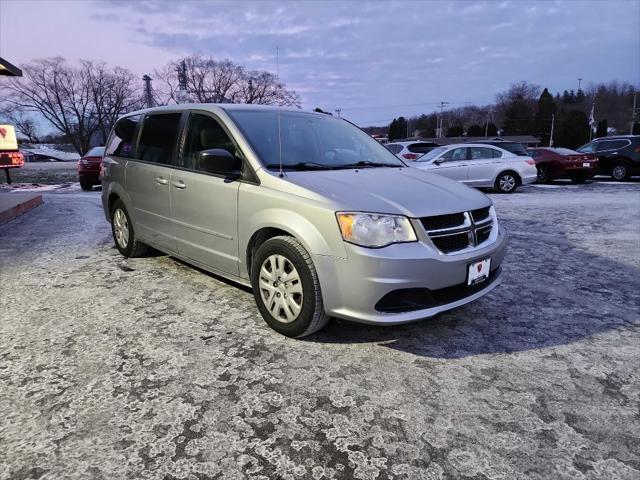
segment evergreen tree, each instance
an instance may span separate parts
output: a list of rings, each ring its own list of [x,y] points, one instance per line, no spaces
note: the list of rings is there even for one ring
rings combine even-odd
[[[467,130],[467,136],[474,137],[484,136],[484,131],[482,127],[479,125],[475,124],[470,126]]]
[[[557,123],[558,127],[554,136],[554,144],[559,147],[574,149],[588,142],[590,129],[587,116],[585,113],[579,110],[572,109],[567,111],[562,110],[559,114]]]
[[[484,136],[486,131],[486,136],[491,137],[493,137],[498,135],[497,127],[494,123],[490,123],[489,122],[488,127],[486,123],[482,126],[482,131],[481,135]]]
[[[446,133],[446,137],[459,137],[463,135],[464,130],[462,126],[463,125],[455,125],[448,128]]]
[[[505,111],[504,126],[505,133],[508,135],[526,135],[532,133],[533,116],[528,102],[522,97],[516,97]]]
[[[607,136],[608,132],[608,123],[606,119],[602,119],[604,120],[599,121],[597,125],[596,132],[595,136],[597,137],[595,138],[603,137]]]
[[[535,135],[541,139],[541,143],[545,146],[549,141],[552,118],[556,111],[556,106],[552,96],[549,92],[547,88],[545,88],[539,98],[537,110],[535,117]]]

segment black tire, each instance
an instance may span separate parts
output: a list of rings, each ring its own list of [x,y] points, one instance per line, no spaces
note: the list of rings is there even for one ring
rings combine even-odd
[[[316,332],[324,327],[330,318],[324,312],[321,290],[317,274],[310,255],[298,240],[289,236],[278,236],[265,241],[256,251],[252,260],[251,279],[255,300],[262,317],[271,328],[285,336],[299,338]],[[296,318],[286,323],[284,319],[280,320],[273,315],[263,299],[263,295],[269,295],[270,290],[260,287],[266,283],[261,281],[261,275],[263,264],[274,255],[282,256],[294,267],[298,274],[302,289],[301,306]],[[279,316],[288,303],[284,299],[280,301],[281,308],[272,303],[272,309],[276,309]],[[278,298],[287,297],[285,293],[277,292]],[[278,288],[279,277],[274,283],[274,288]],[[286,282],[280,282],[280,284],[286,286]]]
[[[112,205],[110,213],[113,239],[118,250],[122,255],[128,258],[143,256],[149,247],[145,244],[135,239],[135,232],[130,217],[126,208],[121,200],[116,200]],[[119,211],[123,214],[126,219],[126,224],[122,226],[128,231],[126,242],[119,240],[116,232],[117,228],[116,223],[118,220]]]
[[[630,171],[629,167],[627,163],[623,161],[617,161],[612,167],[611,171],[611,175],[614,180],[619,181],[628,181],[630,177]]]
[[[537,175],[538,183],[543,184],[552,184],[554,179],[550,176],[548,167],[543,165],[537,168]]]
[[[93,183],[87,180],[81,179],[79,181],[82,191],[91,191],[93,188]]]
[[[520,179],[517,173],[510,171],[506,171],[499,174],[496,179],[494,185],[494,190],[499,193],[503,193],[508,194],[515,192],[517,188],[520,183]]]

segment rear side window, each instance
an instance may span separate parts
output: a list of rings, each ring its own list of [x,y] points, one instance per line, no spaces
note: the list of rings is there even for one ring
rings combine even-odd
[[[597,151],[605,151],[621,149],[631,144],[630,140],[609,140],[605,141],[598,142]]]
[[[402,149],[403,147],[400,145],[386,145],[386,148],[390,151],[395,154],[399,153]]]
[[[187,130],[181,163],[182,167],[191,169],[200,170],[198,163],[198,154],[202,151],[212,149],[223,149],[229,151],[232,155],[236,155],[236,149],[234,144],[220,124],[213,118],[209,116],[200,114],[192,114],[189,118]]]
[[[141,160],[154,163],[169,165],[173,163],[173,156],[177,140],[181,115],[180,113],[168,113],[166,114],[158,114],[146,116],[144,120],[136,157]]]
[[[500,152],[491,148],[483,147],[469,147],[470,151],[470,156],[471,160],[489,159],[494,158],[498,158],[494,156],[494,152],[500,153]]]
[[[455,161],[466,160],[467,154],[467,146],[462,148],[455,148],[446,152],[441,158],[447,161]]]
[[[109,155],[118,156],[126,158],[133,158],[135,145],[135,137],[141,117],[140,115],[133,115],[133,116],[122,118],[116,124],[109,139],[108,143],[105,149],[105,155]]]
[[[438,145],[433,145],[429,143],[415,143],[408,146],[408,150],[411,152],[416,153],[423,153],[421,154],[427,153],[436,147]]]

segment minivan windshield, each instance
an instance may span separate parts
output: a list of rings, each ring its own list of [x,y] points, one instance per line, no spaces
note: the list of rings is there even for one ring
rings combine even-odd
[[[423,162],[432,160],[445,151],[446,151],[448,147],[445,147],[442,146],[434,148],[416,160],[418,162]]]
[[[270,110],[236,110],[226,110],[241,130],[266,168],[278,171],[281,157],[283,170],[326,170],[356,168],[394,167],[407,166],[377,141],[361,130],[348,122],[331,116],[298,112]],[[280,139],[277,133],[280,125]]]

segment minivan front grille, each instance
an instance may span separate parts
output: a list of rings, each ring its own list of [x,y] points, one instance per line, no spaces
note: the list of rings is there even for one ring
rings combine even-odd
[[[451,254],[479,247],[489,240],[495,224],[494,217],[491,212],[491,207],[484,208],[465,212],[421,218],[420,220],[434,246],[441,252],[445,254]]]
[[[464,213],[454,213],[456,214],[451,214],[428,217],[421,218],[421,221],[426,230],[436,230],[454,227],[459,226],[463,224],[465,220]]]

